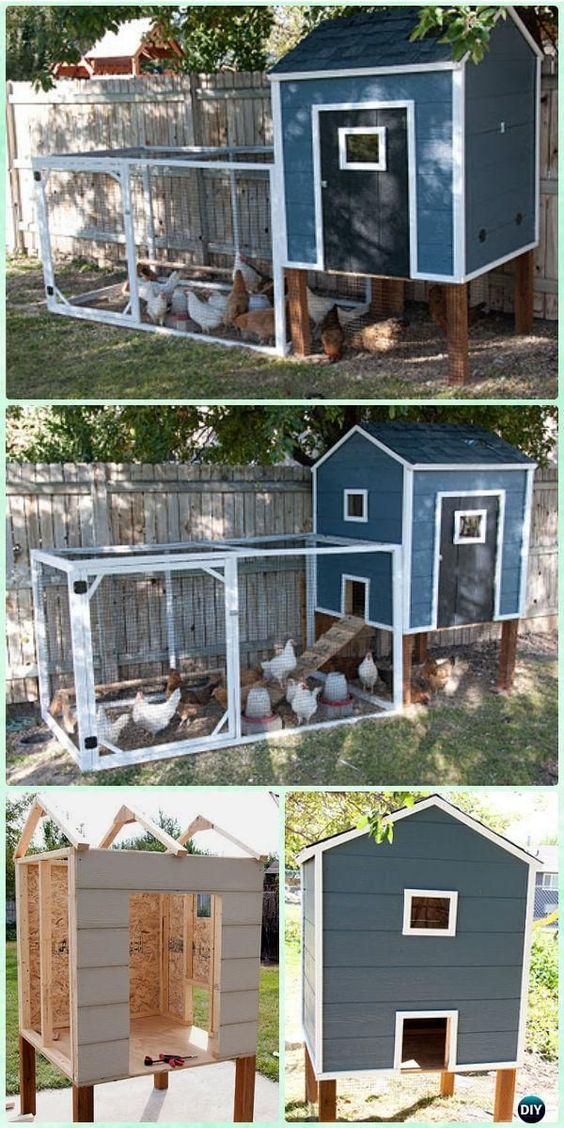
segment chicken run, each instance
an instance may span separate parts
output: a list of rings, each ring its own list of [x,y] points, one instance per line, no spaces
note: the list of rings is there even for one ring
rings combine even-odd
[[[249,540],[91,549],[33,550],[32,571],[42,718],[83,770],[97,770],[228,746],[312,728],[353,723],[367,717],[384,717],[402,709],[402,612],[400,547],[392,545],[309,535],[299,538],[281,536]],[[366,562],[366,554],[376,557],[393,582],[393,611],[391,624],[370,623],[364,607],[353,601],[340,616],[324,610],[317,595]]]
[[[35,157],[32,161],[36,188],[36,207],[47,307],[53,313],[120,326],[245,347],[276,356],[288,353],[287,300],[278,216],[282,205],[272,150],[266,147],[198,148],[143,148]],[[370,279],[309,271],[307,294],[313,336],[330,360],[339,360],[345,341],[358,348],[367,347],[363,334],[371,331],[372,285]],[[93,290],[87,281],[82,292],[67,293],[59,277],[59,265],[79,257],[98,267],[101,284]],[[398,328],[391,318],[378,327],[378,347],[389,347]]]

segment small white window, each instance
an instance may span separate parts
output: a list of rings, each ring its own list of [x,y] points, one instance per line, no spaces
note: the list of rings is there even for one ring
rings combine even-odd
[[[403,935],[432,936],[456,936],[456,925],[458,892],[452,891],[405,889],[404,897]]]
[[[341,127],[338,132],[339,138],[339,168],[346,170],[363,170],[386,171],[386,128],[379,126],[373,127]]]
[[[344,520],[354,522],[367,522],[368,518],[368,490],[360,490],[344,489]]]
[[[469,510],[461,510],[455,511],[454,518],[454,544],[485,543],[486,539],[487,517],[487,510],[483,509],[473,509]]]
[[[553,890],[557,890],[559,887],[559,879],[557,873],[545,873],[547,872],[541,874],[540,884],[542,888]]]

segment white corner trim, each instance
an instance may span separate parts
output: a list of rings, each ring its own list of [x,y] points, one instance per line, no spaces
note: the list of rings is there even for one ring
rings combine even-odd
[[[456,936],[458,897],[458,891],[446,890],[405,888],[404,893],[404,904],[402,936],[438,937],[452,937]],[[411,912],[413,899],[417,897],[448,899],[449,903],[449,916],[447,928],[420,928],[411,926]]]
[[[402,540],[403,550],[402,557],[403,589],[403,610],[402,614],[404,631],[410,627],[411,617],[411,593],[412,559],[413,511],[414,477],[413,469],[406,466],[403,471],[402,525]]]
[[[525,934],[524,938],[520,1003],[517,1048],[517,1058],[520,1063],[524,1054],[528,1008],[528,994],[534,912],[534,904],[536,880],[536,870],[531,867],[529,871],[527,887],[527,894],[525,914]]]
[[[363,523],[368,523],[368,489],[345,488],[343,491],[343,518],[344,522]],[[348,499],[353,496],[361,496],[363,500],[363,512],[362,516],[350,516],[348,513]]]
[[[527,476],[523,530],[521,553],[521,565],[519,599],[519,615],[522,616],[526,613],[529,557],[534,487],[535,467],[529,469]]]
[[[466,139],[465,132],[465,67],[453,74],[452,89],[452,131],[453,153],[453,257],[452,270],[455,278],[463,279],[466,271],[466,171],[465,148]]]
[[[315,470],[326,461],[337,449],[351,438],[355,433],[360,434],[368,441],[383,451],[390,457],[404,466],[411,466],[411,464],[384,444],[383,442],[375,438],[360,424],[356,424],[340,439],[313,465]]]
[[[315,1069],[321,1073],[323,1066],[323,933],[324,929],[323,910],[324,903],[323,896],[323,854],[319,853],[315,855],[314,870],[314,906],[315,928]]]
[[[458,1017],[458,1010],[420,1010],[418,1011],[396,1011],[394,1051],[394,1071],[401,1071],[402,1063],[402,1049],[404,1021],[408,1019],[429,1018],[447,1018],[447,1037],[445,1070],[453,1071],[456,1065],[457,1049]]]

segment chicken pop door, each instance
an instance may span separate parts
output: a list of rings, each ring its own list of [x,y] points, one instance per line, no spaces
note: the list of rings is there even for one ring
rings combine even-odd
[[[438,580],[438,604],[437,627],[446,627],[490,621],[494,619],[497,545],[499,514],[499,500],[497,496],[463,496],[439,499],[441,510]]]

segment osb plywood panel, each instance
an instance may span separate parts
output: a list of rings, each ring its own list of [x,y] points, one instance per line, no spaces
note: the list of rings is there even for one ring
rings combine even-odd
[[[193,978],[203,982],[208,982],[211,974],[213,934],[212,917],[196,917],[194,924],[193,951]]]
[[[130,1004],[132,1016],[158,1014],[160,1010],[161,924],[160,895],[153,893],[139,893],[129,897],[130,912],[129,966],[130,972]]]
[[[69,1026],[69,946],[68,923],[68,870],[66,865],[52,865],[51,870],[51,960],[52,976],[51,991],[53,1022],[54,1028]]]
[[[185,990],[184,986],[185,966],[185,938],[184,921],[186,897],[182,895],[172,895],[167,898],[169,920],[168,933],[167,960],[168,995],[168,1012],[180,1019],[184,1019],[184,1012]]]
[[[41,1027],[40,992],[40,947],[39,924],[39,866],[29,864],[28,869],[27,885],[28,893],[28,925],[29,947],[28,959],[29,963],[30,999],[30,1019],[32,1028],[39,1031]]]

